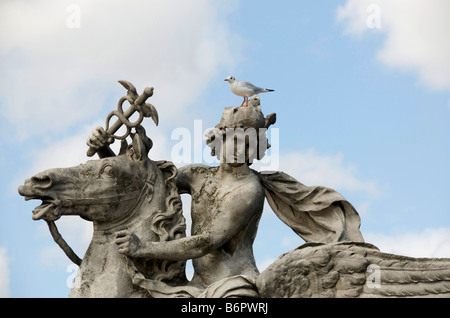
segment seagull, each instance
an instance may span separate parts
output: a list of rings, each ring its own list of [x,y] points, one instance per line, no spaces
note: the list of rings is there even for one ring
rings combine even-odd
[[[248,105],[248,97],[250,97],[256,94],[267,92],[271,92],[275,90],[262,88],[254,85],[249,82],[245,81],[237,80],[232,76],[229,76],[224,80],[229,82],[230,88],[233,93],[239,96],[245,97],[244,98],[244,102],[241,104],[241,108],[244,104],[245,103],[247,107]]]

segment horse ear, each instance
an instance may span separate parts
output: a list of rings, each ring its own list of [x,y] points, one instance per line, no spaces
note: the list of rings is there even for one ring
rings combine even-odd
[[[132,155],[134,159],[139,160],[143,160],[148,158],[148,150],[139,134],[135,133],[133,137],[132,145],[133,153]]]
[[[118,155],[122,155],[126,154],[126,153],[128,149],[128,143],[125,138],[121,141],[121,145],[120,150]]]

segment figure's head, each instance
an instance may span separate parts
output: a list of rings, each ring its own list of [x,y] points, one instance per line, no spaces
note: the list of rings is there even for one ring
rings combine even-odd
[[[275,114],[271,115],[272,120],[266,119],[261,111],[259,96],[255,95],[251,99],[248,107],[228,107],[224,109],[222,117],[219,123],[214,128],[206,133],[207,138],[206,143],[211,149],[211,155],[217,157],[221,163],[226,163],[236,167],[245,164],[251,165],[254,159],[261,160],[269,146],[266,133],[269,126],[274,123]]]
[[[228,84],[233,84],[231,83],[235,82],[235,78],[233,76],[229,76],[224,80],[227,81],[230,83]]]

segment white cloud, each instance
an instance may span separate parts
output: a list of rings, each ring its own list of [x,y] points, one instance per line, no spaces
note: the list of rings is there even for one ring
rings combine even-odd
[[[7,255],[7,251],[4,247],[0,247],[0,298],[10,297],[10,278],[9,261]]]
[[[2,115],[18,127],[17,135],[20,139],[49,132],[58,132],[95,115],[112,94],[124,90],[115,82],[121,78],[132,82],[139,91],[150,85],[155,86],[155,93],[151,100],[163,117],[175,118],[182,109],[193,102],[217,73],[219,67],[233,65],[239,55],[238,49],[233,47],[234,39],[229,33],[218,4],[206,0],[184,1],[139,1],[125,2],[116,0],[76,1],[80,8],[80,28],[68,28],[66,21],[71,15],[66,11],[71,1],[2,1],[0,5],[0,82],[0,101],[4,108]]]
[[[383,252],[413,257],[442,258],[450,258],[450,228],[438,228],[436,229],[426,229],[421,232],[411,232],[394,235],[389,235],[373,233],[365,233],[364,235],[365,241],[373,244],[379,248]]]
[[[404,70],[412,70],[418,74],[420,82],[433,89],[440,90],[450,90],[450,40],[447,33],[450,28],[450,2],[446,0],[411,0],[405,1],[379,0],[375,1],[369,0],[348,0],[344,6],[340,6],[337,10],[337,20],[345,23],[345,34],[362,35],[370,31],[382,32],[386,34],[386,40],[377,55],[380,61],[393,68]],[[376,12],[369,7],[375,4],[379,9],[380,28],[373,27],[372,18]]]
[[[27,168],[22,171],[15,180],[12,180],[11,185],[11,191],[17,192],[17,187],[22,184],[24,180],[31,177],[37,173],[47,169],[69,167],[77,165],[85,162],[89,159],[86,155],[87,148],[86,141],[92,128],[96,128],[95,124],[88,126],[86,126],[74,135],[46,145],[39,144],[39,148],[31,149],[27,154],[30,163]]]
[[[339,191],[345,190],[350,191],[360,191],[369,195],[374,198],[378,196],[381,191],[376,183],[372,181],[364,181],[358,175],[357,169],[354,165],[345,162],[342,154],[329,155],[319,154],[315,149],[310,149],[300,152],[293,152],[280,156],[280,165],[286,173],[290,174],[302,183],[309,186],[318,185],[329,187]]]
[[[77,165],[84,162],[89,159],[86,155],[87,148],[86,141],[90,132],[89,128],[86,127],[78,133],[70,137],[61,139],[46,146],[42,146],[41,148],[32,150],[30,156],[32,159],[32,164],[30,168],[26,173],[29,174],[34,174],[41,171],[52,168],[68,167]]]

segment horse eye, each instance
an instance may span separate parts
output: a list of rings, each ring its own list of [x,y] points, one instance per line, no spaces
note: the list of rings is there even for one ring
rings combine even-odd
[[[103,176],[103,174],[107,176],[112,177],[114,176],[114,170],[112,166],[111,165],[107,165],[102,169],[101,173]]]

